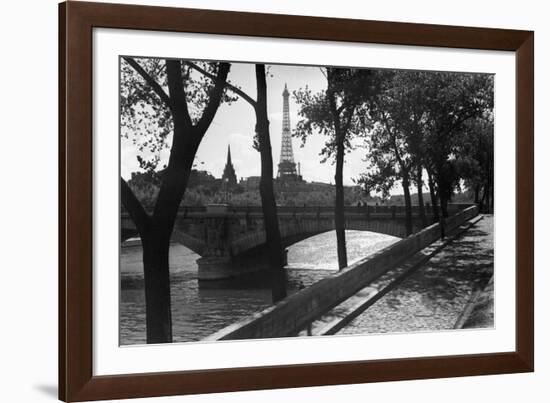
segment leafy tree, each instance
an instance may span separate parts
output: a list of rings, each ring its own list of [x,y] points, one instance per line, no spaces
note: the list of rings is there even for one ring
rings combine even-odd
[[[464,181],[466,186],[471,190],[474,195],[474,202],[480,204],[483,211],[491,211],[493,203],[494,181],[494,156],[493,113],[488,111],[481,117],[468,121],[466,125],[457,148],[458,160],[460,175]],[[483,195],[480,200],[480,191],[483,190]]]
[[[368,109],[371,119],[376,122],[367,138],[369,169],[358,181],[367,188],[386,195],[399,177],[402,183],[406,208],[406,221],[407,233],[412,232],[411,201],[409,186],[412,182],[416,183],[418,192],[421,219],[425,222],[422,193],[424,168],[426,170],[435,220],[439,220],[438,197],[443,217],[447,217],[447,205],[455,188],[459,186],[466,162],[457,159],[459,154],[470,152],[464,149],[464,140],[459,136],[468,126],[468,122],[482,115],[492,108],[492,77],[487,75],[462,73],[399,71],[380,72],[382,85],[381,91],[374,97],[369,98]]]
[[[376,88],[377,83],[373,71],[364,69],[342,68],[322,68],[327,80],[327,89],[315,94],[307,87],[294,92],[294,96],[300,106],[298,113],[302,118],[297,124],[295,135],[304,141],[315,132],[326,136],[327,140],[321,152],[322,162],[332,158],[335,162],[335,223],[337,239],[338,262],[340,270],[347,266],[347,258],[345,234],[344,199],[343,174],[345,152],[351,149],[351,139],[355,136],[361,134],[368,123],[363,108],[364,101]]]
[[[381,89],[375,96],[370,98],[368,104],[368,109],[371,119],[376,122],[366,140],[368,153],[369,171],[362,176],[360,181],[368,190],[373,189],[386,196],[396,180],[400,180],[402,185],[404,194],[406,218],[405,222],[407,235],[412,234],[412,206],[410,186],[413,181],[417,183],[422,216],[424,223],[422,192],[423,135],[425,118],[422,103],[425,78],[421,72],[403,71],[383,71],[378,73],[381,78]]]
[[[133,142],[141,153],[137,158],[142,170],[154,171],[162,160],[160,152],[169,150],[168,161],[162,172],[158,194],[151,214],[146,211],[124,179],[120,181],[122,202],[135,224],[142,239],[145,288],[147,343],[163,343],[172,341],[169,260],[170,239],[180,203],[184,194],[197,150],[218,109],[221,102],[232,100],[223,94],[230,67],[229,63],[203,63],[204,67],[213,75],[214,79],[193,75],[181,60],[124,57],[121,63],[121,117],[122,135]]]
[[[447,206],[455,188],[459,185],[459,169],[457,165],[457,156],[462,137],[469,121],[480,117],[493,108],[493,93],[494,81],[493,75],[468,73],[435,72],[430,74],[430,78],[424,100],[426,107],[427,126],[426,147],[426,163],[435,183],[443,217],[448,217]]]
[[[397,114],[396,119],[401,122],[400,125],[405,137],[408,152],[411,156],[411,175],[417,187],[419,215],[422,225],[426,227],[427,221],[424,207],[423,192],[423,176],[425,161],[425,142],[427,121],[424,102],[426,90],[430,72],[412,71],[400,71],[394,77],[394,88],[402,87],[398,97],[402,100],[401,108],[396,110]]]

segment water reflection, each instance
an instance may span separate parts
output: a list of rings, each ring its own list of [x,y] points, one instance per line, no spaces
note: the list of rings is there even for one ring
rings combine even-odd
[[[220,329],[253,313],[268,307],[271,303],[271,293],[267,276],[261,273],[243,279],[219,282],[204,283],[198,284],[196,259],[200,257],[180,244],[172,244],[170,256],[173,333],[174,342],[194,341],[199,340]],[[142,258],[141,246],[122,247],[121,258],[121,304],[120,308],[121,334],[121,345],[145,343],[145,307],[141,258]],[[305,240],[290,247],[288,251],[287,288],[289,295],[303,286],[309,286],[337,270],[336,239],[335,232],[331,231]],[[346,231],[348,258],[350,264],[398,240],[397,238],[380,234],[358,231]]]

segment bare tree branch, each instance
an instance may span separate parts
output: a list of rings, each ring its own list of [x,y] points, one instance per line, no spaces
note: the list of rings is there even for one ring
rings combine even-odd
[[[335,137],[338,138],[340,134],[340,124],[339,117],[340,115],[337,109],[336,104],[335,96],[334,92],[331,88],[327,88],[326,95],[327,100],[328,98],[329,108],[331,112],[333,123],[335,131]]]
[[[165,63],[168,82],[168,86],[172,108],[173,119],[175,121],[181,118],[186,128],[189,129],[192,127],[192,120],[189,112],[184,82],[182,74],[182,63],[180,60],[170,59],[166,59]],[[177,135],[175,131],[173,135]]]
[[[386,131],[390,137],[391,145],[394,151],[396,158],[401,169],[404,173],[408,174],[408,168],[401,157],[401,155],[397,146],[396,137],[395,133],[392,131],[385,112],[382,112],[381,115],[384,126]]]
[[[148,83],[154,91],[166,105],[168,108],[172,109],[172,103],[170,98],[162,88],[145,70],[136,60],[130,57],[124,57],[125,61]]]
[[[215,80],[215,85],[210,95],[210,98],[208,104],[205,108],[200,119],[196,125],[199,133],[205,133],[212,121],[220,104],[227,81],[227,77],[230,67],[230,63],[220,63],[219,70]]]
[[[129,213],[131,218],[136,226],[138,231],[142,237],[147,232],[150,227],[151,223],[151,217],[147,214],[145,210],[139,201],[134,194],[132,190],[124,179],[120,177],[121,189],[121,200],[123,205]]]
[[[255,108],[256,106],[256,101],[242,90],[234,86],[230,82],[226,82],[225,86],[230,90],[241,97]],[[207,77],[213,80],[216,80],[216,76],[210,73],[203,69],[199,66],[194,63],[187,61],[183,62],[202,74]]]

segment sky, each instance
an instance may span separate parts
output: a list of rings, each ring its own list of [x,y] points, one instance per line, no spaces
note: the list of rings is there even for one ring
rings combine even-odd
[[[246,101],[240,99],[230,105],[226,104],[221,105],[198,150],[196,160],[196,168],[208,171],[217,178],[221,177],[226,162],[227,148],[230,144],[233,163],[238,179],[260,175],[260,154],[252,148],[255,122],[255,114],[252,108]],[[280,157],[282,127],[283,91],[286,83],[290,93],[307,85],[315,93],[326,89],[326,79],[318,67],[278,65],[269,65],[268,69],[267,86],[267,106],[270,123],[270,130],[275,176]],[[329,183],[334,183],[334,166],[330,160],[325,163],[321,163],[320,153],[327,138],[317,133],[309,137],[303,148],[301,139],[292,138],[295,163],[300,163],[302,178],[309,182],[315,181]],[[237,86],[256,99],[255,64],[243,63],[232,63],[228,78],[232,84]],[[364,149],[358,148],[347,155],[344,170],[344,185],[353,185],[353,179],[358,177],[366,168]],[[122,139],[121,146],[121,176],[127,180],[133,172],[140,171],[136,158],[138,151],[130,141]],[[294,130],[298,117],[298,107],[292,94],[289,99],[291,130]],[[168,153],[164,152],[161,156],[161,167],[167,159]]]

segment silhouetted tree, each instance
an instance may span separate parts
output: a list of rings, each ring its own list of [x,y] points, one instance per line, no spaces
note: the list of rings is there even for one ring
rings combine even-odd
[[[387,181],[386,187],[398,178],[401,182],[404,194],[406,218],[405,223],[407,236],[412,233],[412,205],[410,189],[411,182],[416,182],[419,195],[420,209],[424,222],[422,192],[422,176],[424,124],[425,120],[422,102],[425,78],[421,72],[401,71],[378,72],[381,79],[381,89],[375,96],[370,98],[368,104],[368,109],[371,119],[376,122],[366,140],[367,144],[367,159],[370,169],[361,177],[361,182],[366,186],[375,184],[383,188],[382,182]],[[387,176],[390,171],[393,175]]]
[[[488,111],[482,117],[468,121],[458,144],[457,151],[460,177],[464,180],[466,186],[474,195],[474,202],[480,205],[483,211],[487,212],[491,211],[494,198],[493,194],[494,190],[494,139],[493,116],[492,112]],[[480,191],[483,191],[483,195],[480,200]]]
[[[426,107],[427,126],[425,147],[427,164],[436,186],[443,218],[448,216],[447,205],[455,187],[459,185],[460,178],[456,160],[464,132],[469,121],[480,117],[493,108],[493,98],[494,76],[485,74],[438,72],[430,73],[430,78],[424,100]]]
[[[194,77],[181,61],[176,59],[152,59],[124,57],[121,65],[122,69],[121,84],[122,134],[133,142],[144,156],[138,155],[139,166],[146,170],[155,170],[162,159],[160,153],[169,149],[168,161],[161,174],[159,191],[152,213],[146,211],[122,177],[120,181],[122,203],[136,225],[142,241],[146,308],[146,334],[148,343],[164,343],[172,341],[169,259],[170,241],[179,206],[186,189],[196,152],[222,101],[229,100],[224,94],[225,83],[231,65],[227,63],[205,63],[204,67],[214,75],[214,80]]]
[[[492,76],[465,73],[399,71],[378,72],[382,78],[381,90],[376,96],[369,99],[368,112],[371,118],[375,123],[367,139],[367,159],[369,166],[366,173],[361,176],[359,182],[368,188],[387,193],[390,186],[399,178],[402,183],[406,208],[406,221],[407,233],[411,233],[412,227],[410,185],[412,180],[416,184],[419,198],[420,216],[425,224],[425,215],[423,209],[423,171],[426,170],[435,220],[440,220],[439,205],[441,209],[443,218],[447,216],[447,204],[461,180],[461,166],[465,165],[464,161],[457,160],[461,152],[466,153],[464,148],[468,143],[467,139],[460,136],[467,128],[469,122],[485,114],[492,109],[493,86]]]

